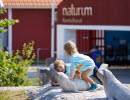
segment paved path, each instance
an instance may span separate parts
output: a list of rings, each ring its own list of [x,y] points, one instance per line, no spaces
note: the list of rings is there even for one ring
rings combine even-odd
[[[117,80],[118,78],[122,83],[126,84],[130,84],[130,69],[111,69],[112,73],[116,76]]]
[[[48,69],[50,67],[48,66],[43,65],[37,66],[38,65],[33,65],[29,67],[28,77],[30,78],[34,78],[37,77],[37,70],[38,68],[43,69]]]
[[[130,69],[110,69],[117,79],[130,88]]]
[[[15,87],[0,87],[0,91],[5,91],[7,90],[12,91],[23,90],[27,90],[38,87],[36,86],[18,86],[20,87],[16,86],[17,87],[13,86]]]

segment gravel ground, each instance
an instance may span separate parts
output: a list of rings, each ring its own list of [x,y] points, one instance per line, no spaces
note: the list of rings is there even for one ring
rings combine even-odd
[[[110,69],[117,79],[130,88],[130,69]]]

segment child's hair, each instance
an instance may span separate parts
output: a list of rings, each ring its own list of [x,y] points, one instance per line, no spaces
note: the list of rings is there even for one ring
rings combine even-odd
[[[69,41],[64,44],[64,49],[68,57],[69,56],[70,56],[74,53],[78,53],[77,48],[75,44],[76,43],[71,42],[73,41]]]
[[[65,67],[65,63],[61,60],[56,60],[54,63],[54,69],[58,70],[57,69],[57,67],[60,65],[64,65]]]

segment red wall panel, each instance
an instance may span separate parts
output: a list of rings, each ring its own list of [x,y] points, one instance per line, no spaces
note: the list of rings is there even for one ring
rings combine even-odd
[[[13,26],[13,50],[17,49],[21,49],[24,42],[25,43],[31,42],[32,39],[35,43],[35,53],[37,48],[47,48],[50,50],[43,51],[43,49],[40,53],[40,57],[44,58],[46,57],[50,57],[51,40],[51,10],[47,9],[13,9],[13,18],[15,19],[19,19],[20,21],[21,22]]]

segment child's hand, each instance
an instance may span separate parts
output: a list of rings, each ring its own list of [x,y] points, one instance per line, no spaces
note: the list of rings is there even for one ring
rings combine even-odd
[[[69,80],[73,80],[73,77],[69,77]]]
[[[54,86],[58,86],[58,83],[54,82],[51,82],[51,85]]]

